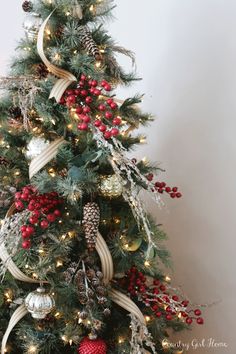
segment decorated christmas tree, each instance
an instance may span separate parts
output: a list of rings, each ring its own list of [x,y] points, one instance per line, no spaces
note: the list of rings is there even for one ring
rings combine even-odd
[[[143,201],[144,192],[160,206],[165,197],[180,198],[181,194],[176,187],[170,187],[161,179],[162,169],[151,162],[130,157],[130,151],[144,141],[145,137],[138,134],[138,128],[151,122],[153,117],[138,108],[143,96],[137,95],[122,101],[115,95],[115,89],[120,85],[128,85],[137,79],[135,72],[126,72],[118,63],[117,54],[128,56],[134,64],[134,54],[116,43],[105,29],[115,4],[110,0],[36,0],[23,2],[23,9],[26,13],[24,27],[26,35],[19,43],[9,76],[1,79],[0,84],[4,94],[1,98],[0,113],[1,198],[0,203],[2,222],[0,234],[0,323],[1,353],[68,353],[90,354],[141,353],[180,353],[182,348],[173,348],[168,341],[171,331],[180,331],[195,322],[202,324],[201,310],[195,307],[181,295],[180,290],[172,287],[165,269],[171,266],[169,252],[164,248],[165,232],[146,211]]]

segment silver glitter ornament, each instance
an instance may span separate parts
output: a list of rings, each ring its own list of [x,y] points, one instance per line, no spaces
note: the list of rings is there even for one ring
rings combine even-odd
[[[31,160],[38,156],[49,146],[50,142],[45,140],[44,138],[37,137],[33,137],[35,138],[32,138],[27,147],[26,155],[27,159]]]
[[[123,191],[123,186],[122,186],[120,178],[115,174],[111,175],[109,175],[101,176],[99,187],[99,194],[105,197],[112,198],[116,198],[122,195]]]
[[[28,40],[32,41],[37,39],[38,33],[43,21],[40,15],[36,13],[30,13],[26,18],[23,24],[23,28],[24,28]]]
[[[52,295],[48,294],[44,288],[43,287],[39,287],[36,291],[29,293],[25,300],[25,305],[29,313],[31,313],[32,317],[36,319],[43,319],[54,309],[55,305],[55,301]]]

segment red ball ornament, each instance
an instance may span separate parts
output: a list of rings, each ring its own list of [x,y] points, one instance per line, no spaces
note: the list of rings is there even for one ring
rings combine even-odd
[[[115,110],[116,108],[117,110],[118,105],[114,102],[113,101],[110,105],[111,109]]]
[[[106,354],[107,352],[107,346],[104,340],[100,339],[98,339],[92,340],[87,337],[82,340],[78,349],[77,350],[78,354]]]
[[[98,82],[96,80],[92,80],[91,85],[91,86],[96,87],[98,86]]]
[[[104,104],[100,104],[98,107],[99,110],[101,111],[105,111],[106,110],[106,106]]]
[[[81,114],[83,112],[83,108],[81,106],[77,106],[79,107],[76,107],[76,112],[77,114]]]
[[[54,211],[54,214],[58,217],[62,216],[61,215],[61,211],[57,209]]]
[[[104,87],[105,90],[109,92],[110,90],[111,92],[111,88],[112,89],[110,84],[107,83]]]
[[[188,317],[186,319],[186,323],[189,325],[191,325],[193,321],[192,318]]]
[[[108,105],[110,105],[115,101],[111,98],[108,98],[110,99],[106,99],[108,100],[106,101]]]
[[[81,91],[81,95],[82,97],[86,97],[88,95],[88,91],[84,89],[82,90]]]
[[[85,101],[87,104],[91,104],[93,100],[91,96],[87,96],[85,100]]]
[[[89,106],[85,106],[84,108],[83,106],[83,113],[85,113],[86,114],[91,112],[91,108]]]

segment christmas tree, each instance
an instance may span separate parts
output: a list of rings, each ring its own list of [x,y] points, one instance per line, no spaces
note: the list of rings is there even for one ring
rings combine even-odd
[[[126,72],[118,63],[117,54],[128,56],[134,64],[134,54],[116,43],[110,36],[105,27],[106,21],[110,19],[114,4],[112,0],[37,0],[23,2],[23,10],[28,14],[24,24],[26,36],[20,42],[8,77],[1,78],[0,84],[5,94],[1,97],[0,112],[1,199],[0,204],[2,223],[0,234],[0,335],[2,343],[1,353],[77,353],[81,354],[150,353],[180,353],[182,348],[173,348],[167,340],[172,331],[180,331],[195,322],[202,324],[201,310],[192,306],[181,294],[180,290],[172,288],[164,270],[171,266],[170,257],[163,244],[166,237],[163,230],[147,212],[142,199],[144,191],[159,205],[164,197],[181,198],[177,187],[169,187],[160,177],[162,170],[151,162],[128,157],[129,152],[144,141],[145,137],[137,133],[138,128],[152,121],[152,115],[142,112],[138,105],[143,100],[140,94],[122,101],[115,96],[115,89],[120,85],[128,85],[137,79],[135,72]]]

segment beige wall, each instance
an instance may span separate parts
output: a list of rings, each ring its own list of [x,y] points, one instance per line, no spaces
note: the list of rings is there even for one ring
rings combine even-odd
[[[110,28],[112,33],[120,43],[135,51],[137,55],[138,72],[145,79],[133,88],[120,93],[121,97],[136,91],[147,93],[143,107],[160,118],[146,131],[149,136],[149,143],[133,155],[138,157],[149,156],[153,160],[160,162],[167,171],[163,179],[174,185],[179,185],[184,195],[183,199],[176,201],[165,199],[166,207],[162,211],[152,208],[159,222],[163,223],[169,235],[168,246],[172,252],[175,268],[174,283],[183,287],[191,299],[197,303],[209,303],[221,300],[219,304],[207,309],[205,313],[206,323],[203,327],[195,326],[192,331],[176,337],[183,339],[185,343],[189,343],[196,338],[200,340],[212,338],[217,342],[226,342],[229,347],[225,349],[207,348],[190,349],[188,353],[211,354],[235,354],[235,294],[236,290],[235,273],[236,188],[235,180],[236,144],[235,136],[236,126],[236,23],[235,19],[236,7],[236,0],[150,0],[146,1],[128,0],[117,0],[116,21]],[[21,18],[20,1],[12,0],[3,4],[0,16],[0,73],[4,73],[3,63],[14,49],[14,39],[19,37]],[[130,65],[124,60],[124,65]]]

